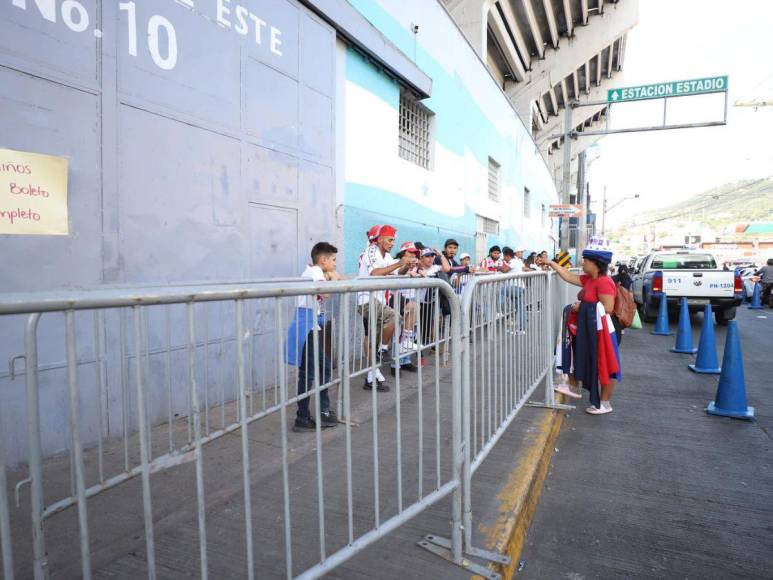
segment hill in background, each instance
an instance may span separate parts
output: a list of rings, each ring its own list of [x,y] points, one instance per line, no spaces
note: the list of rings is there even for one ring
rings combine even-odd
[[[645,240],[651,244],[668,244],[684,242],[685,236],[700,236],[701,241],[741,241],[755,239],[773,239],[773,234],[741,233],[736,231],[738,225],[753,222],[773,222],[773,175],[765,178],[728,183],[693,196],[686,200],[664,208],[638,213],[618,228],[609,231],[608,237],[621,251],[633,254],[641,251]]]

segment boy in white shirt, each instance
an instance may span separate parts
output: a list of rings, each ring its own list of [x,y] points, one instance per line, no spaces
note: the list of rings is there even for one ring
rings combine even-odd
[[[321,294],[313,296],[299,296],[297,304],[296,316],[288,333],[288,362],[298,365],[298,381],[297,392],[299,396],[315,388],[315,364],[321,386],[330,382],[332,374],[330,321],[326,309],[326,302],[330,295]],[[326,242],[319,242],[312,247],[311,256],[313,264],[306,267],[301,277],[317,282],[342,279],[336,270],[337,248]],[[299,432],[315,430],[316,424],[309,410],[309,396],[299,400],[293,431]],[[327,386],[319,391],[319,403],[321,424],[322,428],[334,427],[339,423],[335,411],[331,409]],[[314,338],[315,329],[317,333],[317,342],[318,352],[315,357]]]

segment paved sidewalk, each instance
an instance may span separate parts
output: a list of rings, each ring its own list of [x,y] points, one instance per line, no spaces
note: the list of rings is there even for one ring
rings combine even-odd
[[[749,311],[745,306],[737,310],[744,357],[748,403],[757,408],[755,423],[708,416],[703,410],[715,393],[718,377],[694,374],[685,367],[692,357],[668,352],[675,338],[650,336],[651,327],[626,333],[622,348],[624,380],[613,400],[614,413],[601,417],[589,416],[579,408],[565,419],[551,467],[521,558],[523,568],[518,577],[533,579],[685,578],[694,579],[773,578],[773,344],[773,310]],[[697,345],[702,315],[698,313],[692,320]],[[716,329],[720,358],[724,344],[725,328]]]
[[[474,477],[473,502],[476,546],[493,548],[500,530],[507,530],[507,514],[522,489],[520,478],[530,465],[535,449],[542,449],[557,413],[542,409],[525,409]],[[208,562],[210,578],[244,578],[247,569],[240,431],[210,442],[204,449]],[[441,481],[446,481],[450,474],[451,398],[448,366],[441,369],[436,390],[432,363],[424,369],[423,422],[418,415],[419,392],[415,374],[403,373],[400,390],[403,500],[406,507],[417,498],[419,487],[425,495],[437,487],[434,408],[440,408]],[[328,574],[332,578],[392,579],[397,578],[469,578],[471,574],[416,546],[424,534],[450,535],[451,502],[448,496]],[[278,578],[285,575],[283,494],[279,414],[273,414],[249,426],[250,472],[255,565],[259,577]],[[137,578],[147,576],[140,478],[136,478],[89,500],[90,542],[94,574],[96,578]],[[161,578],[199,577],[199,547],[194,466],[190,462],[151,476],[157,571]],[[316,562],[320,554],[315,435],[289,432],[293,570],[296,575]],[[352,410],[356,425],[351,428],[353,464],[353,519],[355,538],[373,526],[373,393],[362,391],[360,380],[352,380]],[[325,510],[325,542],[327,555],[346,544],[347,521],[345,425],[322,433]],[[390,376],[391,393],[377,393],[379,445],[379,502],[381,522],[397,512],[396,415],[396,380]],[[80,578],[77,511],[72,507],[46,521],[46,536],[50,570],[53,578]],[[11,509],[17,577],[30,577],[29,492],[22,490],[20,507]],[[69,458],[59,457],[46,462],[45,497],[49,503],[70,493]],[[106,444],[105,471],[110,474],[122,471],[123,449],[120,441]],[[165,451],[166,426],[155,428],[151,440],[155,456]],[[423,481],[419,483],[419,460],[416,443],[420,423],[423,427]],[[95,478],[96,460],[93,448],[86,453],[86,471],[90,482]],[[9,491],[26,474],[26,470],[9,472]],[[176,423],[176,440],[184,440],[188,422],[182,420]],[[137,436],[131,439],[132,463],[137,461]],[[229,405],[225,415],[234,416],[234,405]],[[218,427],[219,411],[211,421]]]

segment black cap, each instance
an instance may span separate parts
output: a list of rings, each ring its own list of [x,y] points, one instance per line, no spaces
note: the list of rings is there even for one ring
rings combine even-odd
[[[444,244],[444,248],[445,248],[451,245],[455,245],[459,248],[459,244],[455,239],[451,238],[449,239],[447,239]]]

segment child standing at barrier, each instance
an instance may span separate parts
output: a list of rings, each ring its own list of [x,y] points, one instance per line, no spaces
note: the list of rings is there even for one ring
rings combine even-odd
[[[325,385],[330,382],[332,373],[332,333],[326,305],[329,295],[320,294],[312,296],[299,296],[295,317],[288,331],[287,344],[287,353],[288,363],[298,366],[298,379],[297,392],[299,396],[316,387],[315,378],[318,377],[319,385]],[[301,277],[317,282],[342,279],[336,270],[337,248],[326,242],[318,242],[311,250],[312,264],[305,269]],[[298,400],[296,417],[293,430],[299,432],[315,430],[316,424],[309,410],[309,396]],[[331,409],[327,386],[319,391],[318,403],[320,411],[321,427],[326,428],[334,427],[339,423],[335,411]]]
[[[612,260],[612,252],[597,241],[584,250],[582,267],[584,274],[579,276],[551,261],[546,262],[562,279],[571,284],[582,287],[580,294],[581,301],[577,315],[577,329],[574,341],[574,376],[590,394],[591,406],[586,409],[586,413],[598,415],[612,412],[611,399],[616,380],[620,380],[620,363],[614,327],[610,316],[613,311],[616,292],[615,284],[607,274],[609,265]]]

